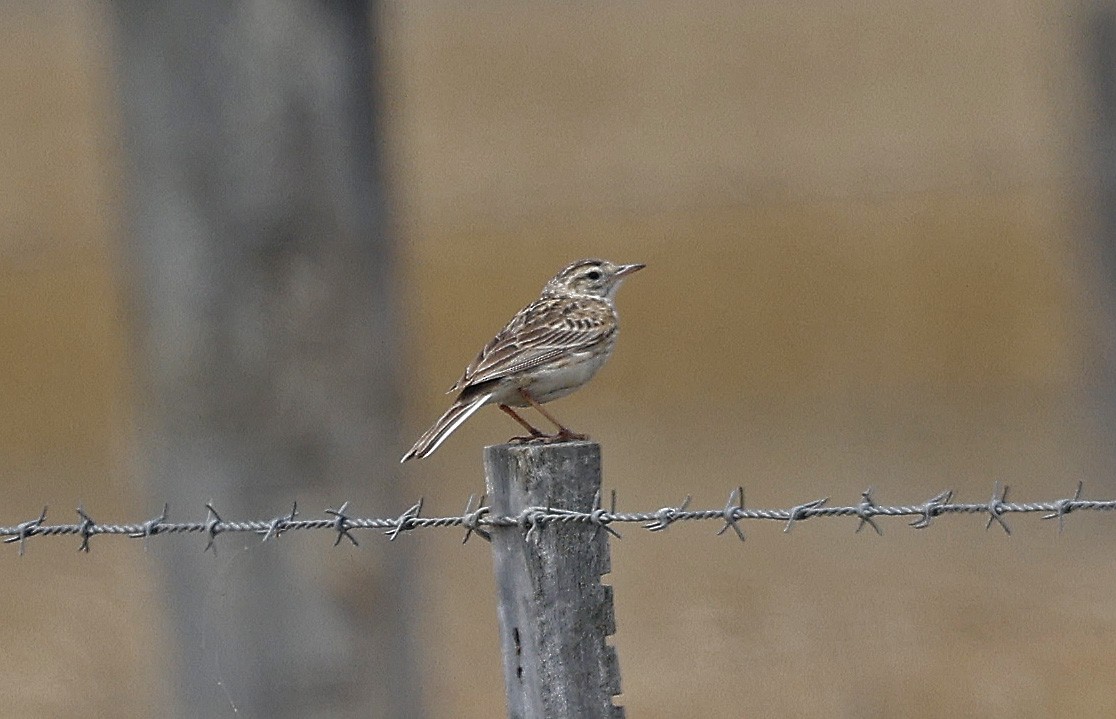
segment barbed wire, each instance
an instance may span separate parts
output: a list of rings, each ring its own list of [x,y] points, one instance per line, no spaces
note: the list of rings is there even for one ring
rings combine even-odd
[[[224,520],[210,502],[206,504],[207,514],[203,521],[170,521],[168,504],[158,516],[139,523],[123,524],[98,524],[81,506],[76,510],[80,521],[72,524],[46,524],[47,508],[36,518],[8,527],[0,526],[4,544],[18,543],[19,556],[23,555],[27,541],[34,537],[79,535],[79,551],[89,552],[92,536],[105,535],[142,539],[171,534],[196,533],[207,535],[205,550],[216,550],[216,538],[223,533],[250,533],[261,535],[264,542],[290,531],[325,530],[335,534],[334,547],[345,539],[358,546],[352,530],[381,529],[392,542],[405,532],[434,528],[465,528],[464,543],[475,533],[490,540],[489,529],[518,527],[525,531],[527,540],[537,529],[553,523],[592,525],[620,538],[612,523],[635,523],[652,532],[661,532],[677,521],[721,521],[717,536],[731,529],[741,541],[745,540],[742,520],[771,520],[785,523],[784,531],[789,531],[796,523],[813,518],[856,517],[858,533],[867,525],[882,536],[877,517],[916,517],[910,526],[922,530],[943,514],[986,514],[986,530],[995,522],[1008,534],[1012,533],[1003,516],[1014,513],[1043,513],[1042,519],[1058,519],[1059,531],[1063,530],[1065,517],[1075,511],[1116,511],[1116,500],[1083,500],[1083,482],[1070,497],[1040,502],[1008,502],[1008,486],[995,483],[990,500],[978,503],[953,502],[953,490],[944,491],[921,503],[889,506],[879,505],[872,499],[872,487],[864,491],[858,504],[828,507],[828,497],[781,509],[746,508],[742,486],[732,490],[724,507],[690,510],[690,494],[678,505],[642,512],[621,512],[616,509],[616,492],[612,491],[610,509],[603,508],[598,493],[594,509],[588,512],[532,505],[516,515],[493,515],[483,496],[470,495],[462,515],[435,517],[422,516],[423,499],[396,517],[361,518],[348,515],[349,502],[324,510],[325,518],[299,519],[297,501],[289,512],[268,520]]]

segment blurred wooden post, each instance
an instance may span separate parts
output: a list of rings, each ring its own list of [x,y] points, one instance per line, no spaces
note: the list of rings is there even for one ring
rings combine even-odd
[[[492,543],[499,604],[499,617],[509,719],[576,717],[587,719],[613,719],[625,716],[623,708],[612,704],[612,697],[620,691],[619,666],[615,649],[605,639],[615,632],[612,587],[601,585],[600,576],[610,571],[608,533],[587,523],[551,523],[535,528],[528,540],[523,527],[493,528]],[[486,482],[493,515],[517,516],[526,508],[535,506],[588,512],[595,508],[594,500],[601,487],[600,445],[588,441],[547,445],[499,445],[485,448]]]
[[[1108,332],[1097,335],[1103,344],[1097,349],[1104,361],[1096,365],[1097,371],[1090,373],[1092,393],[1097,397],[1103,424],[1111,426],[1116,413],[1116,332],[1112,328],[1116,313],[1116,63],[1116,9],[1109,3],[1090,4],[1086,19],[1085,55],[1090,105],[1093,116],[1087,126],[1091,132],[1090,142],[1082,156],[1087,158],[1093,176],[1087,182],[1094,205],[1096,221],[1089,224],[1095,234],[1101,266],[1096,278],[1104,281],[1095,290],[1108,320]]]
[[[315,511],[347,499],[360,508],[398,506],[399,333],[396,294],[400,276],[389,219],[379,82],[382,11],[373,0],[349,2],[184,3],[173,0],[121,0],[104,6],[115,13],[122,143],[126,155],[129,227],[125,248],[136,338],[138,464],[149,479],[151,508],[169,500],[174,519],[202,518],[207,499],[228,517],[287,511],[294,497]],[[176,704],[158,713],[171,716],[321,717],[379,716],[400,719],[423,717],[411,627],[416,570],[407,547],[370,541],[324,558],[321,543],[297,540],[263,544],[223,537],[233,559],[215,560],[200,548],[160,543],[150,554],[163,562],[164,608],[172,627],[161,632],[160,653],[170,653]]]

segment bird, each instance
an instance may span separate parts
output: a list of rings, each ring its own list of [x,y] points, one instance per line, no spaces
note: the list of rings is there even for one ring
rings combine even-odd
[[[494,403],[530,433],[512,441],[564,441],[588,438],[570,430],[541,405],[570,394],[588,382],[611,356],[617,339],[619,323],[614,299],[623,280],[646,266],[640,263],[622,264],[589,257],[570,263],[545,284],[539,297],[522,309],[487,343],[448,392],[458,395],[447,411],[417,440],[400,462],[429,456],[459,427],[481,407]],[[544,434],[512,409],[531,406],[558,428],[557,434]]]

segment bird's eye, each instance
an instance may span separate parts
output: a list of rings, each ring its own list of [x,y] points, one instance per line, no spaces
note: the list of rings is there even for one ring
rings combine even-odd
[[[602,275],[600,271],[596,270],[592,270],[586,274],[587,278],[593,281],[599,280]]]

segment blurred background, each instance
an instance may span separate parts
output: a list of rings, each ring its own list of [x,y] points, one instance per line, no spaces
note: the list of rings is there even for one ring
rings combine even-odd
[[[590,388],[552,405],[557,414],[604,445],[606,489],[617,488],[622,510],[654,510],[693,494],[693,506],[718,507],[742,483],[750,506],[784,507],[821,497],[852,504],[871,485],[880,504],[920,502],[949,487],[964,501],[985,501],[1000,480],[1020,502],[1066,497],[1084,479],[1088,498],[1114,497],[1112,286],[1116,249],[1116,3],[1080,1],[601,4],[412,1],[373,7],[288,0],[203,10],[140,2],[0,4],[0,304],[0,525],[14,525],[50,506],[53,521],[72,521],[77,504],[103,523],[154,517],[168,500],[173,519],[201,519],[210,499],[227,518],[262,518],[286,512],[295,498],[308,516],[348,499],[359,516],[395,515],[421,495],[425,514],[456,514],[483,485],[481,449],[517,431],[499,411],[480,412],[428,459],[399,467],[396,460],[447,405],[446,389],[484,342],[566,262],[587,255],[649,265],[619,293],[624,330],[616,354]],[[630,527],[612,547],[619,659],[628,716],[1099,717],[1116,714],[1116,537],[1105,515],[1070,516],[1064,533],[1032,516],[1011,517],[1012,537],[974,517],[942,517],[924,532],[883,520],[884,536],[854,532],[853,521],[748,525],[746,545],[701,523],[652,535]],[[0,715],[177,716],[503,716],[504,705],[489,547],[451,531],[331,548],[323,535],[288,535],[273,543],[223,536],[215,557],[198,536],[96,541],[86,556],[69,540],[38,540],[0,553],[4,592]]]

